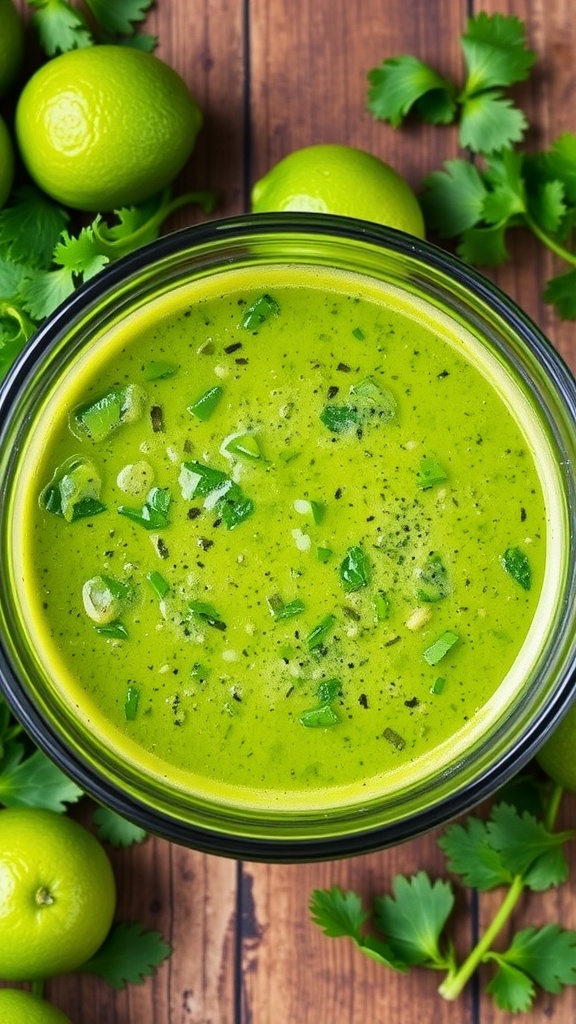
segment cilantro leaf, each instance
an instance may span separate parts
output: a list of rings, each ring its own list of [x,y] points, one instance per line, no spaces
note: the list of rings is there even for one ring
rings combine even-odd
[[[496,954],[490,954],[490,959],[497,961],[498,969],[495,975],[486,986],[486,992],[494,996],[495,1002],[500,1009],[513,1013],[529,1011],[535,996],[535,988],[533,982],[523,971],[518,969]]]
[[[547,282],[544,294],[545,301],[554,305],[560,316],[565,319],[576,319],[576,268],[552,278]]]
[[[456,111],[455,89],[452,84],[424,62],[413,56],[405,55],[385,60],[378,68],[372,69],[368,74],[369,88],[367,106],[369,111],[378,119],[387,121],[394,127],[398,127],[414,105],[424,121],[440,124],[453,122]]]
[[[92,45],[94,41],[84,16],[66,0],[28,0],[28,4],[37,10],[32,19],[32,24],[38,34],[40,44],[48,56],[78,48],[84,48]]]
[[[148,976],[152,975],[157,968],[171,953],[171,947],[165,943],[161,934],[156,931],[146,931],[140,923],[115,923],[104,942],[92,958],[76,969],[78,973],[89,973],[97,975],[108,983],[113,989],[122,990],[128,983],[139,984]]]
[[[566,132],[557,138],[552,144],[549,150],[545,155],[545,165],[549,176],[554,179],[559,179],[563,184],[567,199],[572,203],[576,203],[576,134]]]
[[[68,213],[33,186],[25,185],[15,191],[10,205],[5,207],[0,213],[0,254],[15,263],[20,263],[35,267],[50,267],[54,248],[69,218]]]
[[[490,845],[499,852],[503,863],[514,875],[525,874],[539,858],[546,858],[540,861],[537,877],[539,889],[558,884],[559,859],[546,857],[550,851],[563,845],[566,840],[572,837],[572,832],[550,832],[543,823],[527,812],[519,814],[516,809],[504,803],[493,806],[487,826]],[[543,883],[548,871],[549,879],[545,886]]]
[[[145,33],[134,33],[133,35],[117,38],[108,41],[135,49],[151,53],[158,47],[158,37]]]
[[[513,874],[502,862],[500,854],[490,843],[490,839],[486,823],[475,817],[468,817],[464,824],[450,825],[439,840],[438,844],[448,858],[447,865],[450,871],[461,876],[464,883],[481,891],[487,891],[512,881]]]
[[[470,95],[499,86],[507,86],[527,78],[528,74],[536,59],[535,53],[526,47],[526,33],[524,23],[517,17],[498,14],[489,15],[484,11],[469,19],[466,32],[460,39],[468,71],[466,86],[466,94]]]
[[[390,941],[392,947],[407,965],[422,964],[447,966],[446,956],[441,952],[439,944],[440,936],[454,905],[454,896],[450,882],[437,880],[433,884],[425,872],[421,871],[410,878],[395,876],[392,885],[392,896],[384,896],[375,900],[375,920],[378,927]]]
[[[554,234],[560,230],[567,211],[567,207],[565,199],[565,188],[562,182],[558,180],[551,180],[543,183],[535,189],[530,198],[529,206],[530,212],[536,221],[544,231]]]
[[[461,241],[457,248],[458,255],[468,263],[478,266],[498,266],[507,260],[509,256],[505,242],[506,228],[505,224],[482,228],[472,228],[462,233]]]
[[[147,836],[146,831],[123,817],[111,809],[102,806],[95,809],[92,816],[92,821],[96,829],[98,837],[101,841],[110,843],[113,847],[128,847],[134,844],[143,842]]]
[[[329,890],[315,890],[312,894],[310,905],[311,918],[323,931],[329,937],[349,937],[361,942],[361,928],[369,916],[362,903],[360,896],[352,891],[344,892],[339,886],[335,885]]]
[[[462,108],[459,131],[459,140],[462,147],[488,155],[501,150],[516,142],[521,141],[529,124],[521,110],[514,107],[512,101],[504,97],[500,89],[473,95],[467,98]]]
[[[73,274],[66,267],[36,274],[27,281],[23,293],[23,304],[32,317],[39,321],[52,313],[62,302],[72,294],[76,286]]]
[[[455,236],[472,227],[481,219],[483,206],[487,193],[487,188],[477,168],[467,160],[455,159],[445,161],[444,170],[433,172],[424,179],[423,184],[425,190],[420,198],[428,228],[438,231],[439,236],[445,238]]]
[[[86,0],[88,6],[94,17],[105,31],[113,35],[132,35],[134,31],[134,23],[144,21],[154,0]]]
[[[523,971],[547,992],[557,994],[562,991],[563,986],[576,984],[576,931],[562,929],[558,924],[549,924],[539,929],[530,927],[516,933],[508,950],[499,956],[507,963]]]
[[[62,232],[61,237],[54,250],[53,259],[55,264],[63,268],[73,275],[82,280],[87,281],[101,270],[109,263],[109,258],[99,252],[92,225],[82,228],[77,236],[72,236],[66,231]]]
[[[4,757],[0,765],[0,803],[7,807],[40,807],[63,813],[66,809],[66,804],[76,802],[82,795],[82,791],[57,767],[39,749],[26,758],[24,745],[11,741],[5,748]]]
[[[349,937],[357,947],[370,958],[399,972],[405,972],[408,966],[383,939],[375,936],[362,934],[362,927],[370,915],[364,908],[360,896],[352,891],[345,892],[335,884],[330,890],[315,890],[312,894],[309,907],[312,921],[323,930],[324,934],[330,937]]]

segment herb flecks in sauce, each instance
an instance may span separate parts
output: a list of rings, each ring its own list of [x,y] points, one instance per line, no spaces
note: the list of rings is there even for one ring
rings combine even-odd
[[[214,792],[231,787],[266,805],[338,801],[341,789],[373,792],[388,772],[423,772],[436,750],[453,749],[515,662],[539,599],[546,548],[546,520],[542,493],[527,440],[499,395],[436,323],[431,330],[359,279],[287,268],[228,276],[226,288],[213,281],[116,331],[116,337],[89,387],[73,382],[58,400],[44,453],[27,469],[25,586],[37,611],[39,646],[50,663],[52,643],[83,683],[71,698],[110,722],[110,743],[121,744],[123,732],[165,775],[174,769]],[[80,456],[96,468],[93,499],[103,506],[96,516],[76,521],[58,487],[45,501],[55,469]],[[137,380],[146,380],[148,395],[127,418],[120,395]],[[89,597],[103,622],[82,613],[82,586],[98,577],[102,596]],[[530,543],[530,590],[522,560],[510,554]],[[157,433],[144,409],[161,408],[164,430]],[[444,414],[438,417],[435,385],[441,376]],[[113,581],[131,592],[113,594]],[[48,506],[66,507],[68,520]],[[523,451],[521,474],[513,454]]]

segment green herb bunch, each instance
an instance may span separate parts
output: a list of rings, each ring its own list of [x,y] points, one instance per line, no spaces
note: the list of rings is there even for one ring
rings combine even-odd
[[[141,204],[113,211],[111,223],[99,213],[89,224],[79,224],[75,214],[52,200],[32,184],[24,182],[17,186],[0,214],[0,381],[45,318],[81,284],[88,281],[108,264],[158,237],[164,221],[183,205],[199,204],[205,212],[213,212],[216,201],[213,192],[191,192],[172,199],[169,189]],[[74,49],[105,43],[122,44],[149,51],[157,45],[156,37],[136,31],[154,0],[87,0],[88,16],[67,0],[27,0],[33,11],[31,22],[44,53],[49,57]]]
[[[329,937],[347,937],[368,957],[393,970],[407,974],[415,966],[445,973],[438,993],[449,1001],[457,998],[480,965],[490,965],[493,973],[485,988],[500,1009],[515,1012],[530,1010],[539,988],[556,995],[566,986],[576,984],[576,932],[552,923],[539,928],[530,927],[517,931],[507,949],[495,949],[495,942],[525,890],[540,892],[567,881],[569,871],[564,848],[567,842],[576,839],[576,831],[554,831],[554,823],[563,792],[558,785],[549,790],[539,811],[526,809],[540,803],[541,787],[529,779],[510,788],[510,793],[493,805],[487,820],[471,815],[464,822],[450,825],[438,840],[450,872],[459,877],[462,885],[481,893],[504,887],[504,895],[498,911],[465,960],[459,964],[448,927],[456,896],[450,879],[432,879],[423,870],[410,877],[399,875],[392,880],[391,893],[376,897],[370,914],[355,891],[344,892],[339,886],[313,892],[310,905],[312,919]]]
[[[459,145],[469,153],[464,157],[445,161],[443,168],[424,178],[421,201],[427,226],[442,238],[458,238],[457,253],[467,262],[481,266],[497,266],[509,258],[506,242],[507,230],[516,227],[527,228],[569,268],[548,281],[543,295],[562,319],[576,319],[576,257],[574,230],[576,223],[576,134],[563,133],[544,151],[532,153],[516,148],[523,141],[529,122],[505,92],[507,88],[526,79],[537,55],[526,46],[525,26],[518,17],[481,13],[468,20],[466,33],[460,38],[466,74],[460,87],[414,56],[400,56],[388,59],[369,72],[368,110],[376,117],[398,128],[409,114],[434,125],[458,124]]]

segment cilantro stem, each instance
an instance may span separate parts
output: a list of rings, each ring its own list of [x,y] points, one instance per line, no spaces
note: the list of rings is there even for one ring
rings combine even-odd
[[[545,232],[544,232],[526,209],[523,214],[526,224],[532,232],[540,241],[560,258],[571,265],[576,266],[576,255],[560,245]]]
[[[525,888],[524,874],[519,874],[514,877],[498,910],[480,940],[456,972],[449,974],[438,989],[440,995],[447,1000],[455,1000],[461,993],[465,986],[487,955],[496,937],[506,923],[517,904]],[[552,789],[544,817],[544,824],[548,830],[552,830],[560,805],[563,793],[562,786],[554,785]]]

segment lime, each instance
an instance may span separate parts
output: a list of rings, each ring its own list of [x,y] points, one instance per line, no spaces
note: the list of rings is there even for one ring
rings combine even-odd
[[[24,31],[22,22],[11,0],[0,0],[0,97],[4,96],[10,89],[17,77],[21,66],[24,52]]]
[[[551,736],[546,742],[537,755],[537,761],[552,780],[568,790],[576,793],[576,761],[574,754],[576,747],[576,705],[573,705],[569,710]]]
[[[73,208],[90,211],[104,211],[139,202],[162,190],[179,172],[190,155],[202,122],[202,115],[182,78],[169,66],[151,54],[122,46],[99,45],[67,52],[43,65],[26,84],[19,99],[16,114],[16,134],[22,157],[31,176],[42,189],[58,201]]]
[[[71,1024],[69,1018],[53,1005],[27,991],[11,989],[0,989],[0,1020],[6,1024]]]
[[[11,980],[27,980],[46,977],[73,970],[87,960],[101,945],[109,930],[115,907],[115,883],[110,863],[103,848],[95,837],[72,819],[48,810],[17,808],[0,810],[0,977]]]
[[[374,221],[423,237],[424,233],[423,217],[417,200],[409,185],[393,168],[370,153],[343,145],[314,145],[294,151],[279,162],[261,179],[255,184],[252,193],[252,210],[257,213],[275,211],[300,211],[339,214]]]
[[[8,129],[3,119],[0,116],[0,208],[4,205],[11,191],[14,174],[14,152],[11,137]]]

